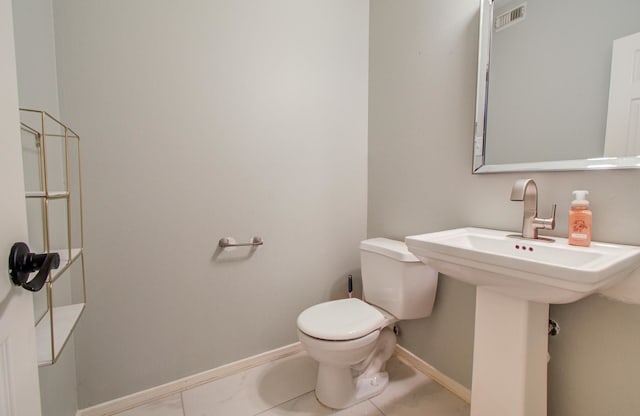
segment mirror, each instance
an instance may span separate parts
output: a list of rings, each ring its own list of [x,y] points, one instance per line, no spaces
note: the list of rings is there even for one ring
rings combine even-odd
[[[523,171],[640,168],[640,17],[640,0],[565,0],[559,1],[537,0],[481,0],[477,91],[476,98],[476,122],[473,145],[473,173]]]

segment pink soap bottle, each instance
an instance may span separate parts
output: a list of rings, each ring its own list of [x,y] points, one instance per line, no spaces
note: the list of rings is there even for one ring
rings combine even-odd
[[[588,247],[590,245],[592,233],[592,213],[589,209],[589,202],[586,198],[588,191],[584,190],[573,191],[574,199],[572,202],[569,214],[569,224],[568,243],[571,245]]]

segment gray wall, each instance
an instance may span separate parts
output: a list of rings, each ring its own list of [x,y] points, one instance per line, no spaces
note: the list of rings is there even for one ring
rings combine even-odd
[[[298,313],[312,304],[345,294],[346,276],[359,268],[358,243],[366,234],[368,54],[368,1],[275,0],[271,1],[141,1],[59,0],[54,5],[61,114],[82,137],[88,305],[76,335],[80,407],[95,404],[297,341],[295,320]],[[249,257],[247,248],[224,254],[215,250],[219,239],[228,236],[245,241],[257,234],[266,242]]]
[[[589,188],[594,216],[593,240],[640,245],[640,220],[638,216],[640,171],[613,171],[558,173],[471,175],[478,16],[478,1],[430,2],[421,0],[388,2],[375,0],[371,2],[369,154],[368,236],[399,237],[463,226],[475,226],[516,231],[521,223],[522,205],[508,201],[511,187],[516,178],[533,177],[539,185],[541,213],[548,214],[552,203],[558,203],[558,223],[554,235],[565,236],[572,189]],[[611,301],[599,296],[592,296],[574,304],[551,307],[550,315],[560,321],[562,333],[550,341],[551,362],[549,368],[549,414],[557,416],[618,414],[623,415],[635,414],[640,406],[640,397],[636,392],[640,361],[635,358],[640,347],[640,307]],[[433,316],[421,320],[403,322],[400,343],[442,371],[469,387],[471,378],[475,289],[444,276],[441,280]]]
[[[54,38],[54,29],[52,0],[13,0],[13,6],[19,100],[20,107],[44,110],[55,117],[59,117],[58,92]],[[57,363],[52,366],[39,367],[39,376],[42,412],[43,416],[74,416],[78,408],[74,344],[71,339],[62,352]],[[27,201],[27,213],[29,233],[29,245],[34,250],[42,250],[41,210],[39,201]],[[37,159],[23,143],[23,160],[25,168],[25,181],[29,190],[35,190],[39,187]],[[57,305],[71,304],[69,271],[54,284],[54,295]],[[50,173],[61,172],[62,162],[62,142],[48,142],[48,164]],[[50,224],[53,237],[66,235],[66,215],[54,210]],[[38,319],[47,309],[45,289],[34,294],[35,314]],[[49,177],[53,189],[62,189],[63,176]],[[28,135],[29,141],[33,143],[32,136]],[[62,246],[53,244],[56,249]]]

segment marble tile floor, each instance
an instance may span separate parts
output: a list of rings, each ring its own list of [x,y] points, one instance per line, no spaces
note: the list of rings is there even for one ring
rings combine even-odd
[[[115,416],[288,416],[325,416],[329,415],[358,416],[468,416],[470,410],[468,404],[423,374],[394,357],[386,365],[392,381],[380,395],[347,409],[339,411],[327,408],[318,402],[313,391],[316,377],[317,365],[305,352],[297,354],[256,367],[244,371],[120,413]]]

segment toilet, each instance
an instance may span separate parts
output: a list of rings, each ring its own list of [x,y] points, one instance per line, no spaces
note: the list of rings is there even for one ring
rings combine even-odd
[[[375,238],[360,242],[363,293],[364,301],[354,298],[325,302],[309,307],[298,316],[297,322],[299,339],[303,347],[318,364],[318,372],[315,392],[319,401],[330,408],[343,409],[370,398],[382,392],[389,382],[385,367],[386,362],[392,355],[397,340],[392,327],[399,320],[427,317],[432,312],[437,286],[438,273],[411,254],[403,242],[382,238]]]

